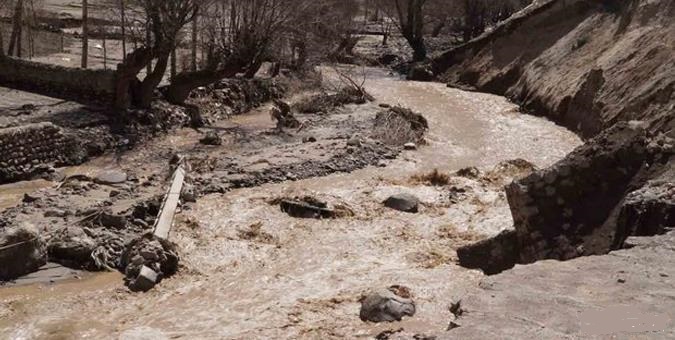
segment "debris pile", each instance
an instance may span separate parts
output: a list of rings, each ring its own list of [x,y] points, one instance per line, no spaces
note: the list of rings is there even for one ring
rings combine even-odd
[[[163,279],[177,273],[179,258],[174,244],[166,240],[155,237],[149,233],[129,243],[122,257],[122,266],[125,277],[125,284],[133,291],[139,291],[144,292],[150,290]]]
[[[4,225],[0,220],[0,281],[5,281],[14,279],[18,277],[35,271],[40,267],[47,263],[47,255],[46,246],[37,228],[33,225],[26,223],[16,226]]]
[[[408,145],[407,149],[415,149],[417,145],[424,144],[424,136],[429,128],[428,122],[422,115],[405,108],[396,106],[377,113],[374,124],[373,138],[381,141],[386,144],[390,145],[403,146],[412,142],[412,147]]]

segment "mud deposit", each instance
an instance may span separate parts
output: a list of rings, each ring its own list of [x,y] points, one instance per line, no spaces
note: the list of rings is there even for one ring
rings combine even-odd
[[[162,192],[169,170],[169,158],[178,153],[190,160],[197,202],[183,205],[171,238],[179,245],[182,267],[178,274],[145,294],[130,294],[119,279],[93,278],[47,286],[0,290],[0,338],[72,338],[76,337],[142,339],[191,338],[363,338],[402,328],[409,334],[444,335],[451,319],[450,305],[477,286],[483,275],[455,265],[456,247],[499,233],[513,224],[502,186],[533,168],[551,165],[581,143],[574,134],[542,119],[518,113],[517,107],[501,97],[450,89],[438,84],[399,81],[380,70],[370,70],[366,86],[377,102],[357,106],[351,105],[326,115],[297,115],[304,127],[277,134],[266,108],[222,122],[201,132],[185,129],[130,152],[102,158],[82,168],[67,170],[69,174],[95,172],[103,168],[124,169],[140,186],[83,185],[116,211],[127,209],[130,201]],[[430,124],[425,144],[413,151],[381,143],[371,136],[379,104],[402,105],[424,115]],[[417,306],[415,315],[395,324],[373,324],[359,320],[360,297],[368,291],[394,285],[408,287]],[[297,219],[286,214],[275,204],[280,198],[309,196],[350,212],[333,219]],[[381,205],[390,195],[411,193],[421,200],[418,214],[399,212]],[[90,195],[74,196],[50,187],[36,194],[53,198],[66,209],[92,204]],[[217,132],[223,140],[221,146],[203,146],[198,142],[208,130]],[[35,218],[33,214],[24,215],[19,207],[14,218]],[[480,171],[463,171],[460,177],[456,170],[474,166]],[[67,223],[57,218],[55,225]],[[111,198],[110,191],[120,191]]]

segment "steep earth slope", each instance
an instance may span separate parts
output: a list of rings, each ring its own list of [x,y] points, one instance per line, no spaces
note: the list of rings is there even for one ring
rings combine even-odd
[[[638,120],[650,120],[653,129],[672,132],[675,107],[675,2],[671,0],[538,0],[490,32],[471,42],[436,57],[433,62],[434,73],[452,86],[472,87],[478,90],[507,96],[535,114],[543,114],[589,138],[619,121]]]

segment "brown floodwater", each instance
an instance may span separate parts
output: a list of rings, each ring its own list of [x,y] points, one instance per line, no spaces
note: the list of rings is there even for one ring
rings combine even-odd
[[[0,185],[0,211],[14,206],[23,199],[24,195],[44,188],[48,188],[54,186],[54,183],[46,180],[34,180],[32,181],[24,181],[10,184]]]
[[[518,113],[516,106],[502,97],[447,88],[443,84],[400,81],[383,71],[370,69],[366,86],[379,103],[407,106],[423,114],[431,125],[427,144],[415,152],[407,152],[384,168],[368,168],[345,174],[268,185],[204,197],[190,210],[179,214],[172,238],[181,248],[183,269],[147,294],[132,294],[123,289],[121,280],[110,281],[108,276],[42,288],[23,288],[0,293],[0,338],[176,339],[369,338],[384,330],[403,328],[412,333],[440,334],[447,328],[451,315],[447,307],[477,285],[483,274],[458,267],[453,261],[457,244],[496,233],[513,225],[503,190],[466,179],[453,178],[454,184],[470,187],[470,199],[454,204],[447,203],[447,188],[427,186],[409,181],[411,175],[438,169],[446,173],[469,165],[489,169],[502,161],[523,158],[541,167],[552,164],[582,142],[574,134],[544,119]],[[368,290],[384,288],[396,284],[410,287],[417,305],[417,315],[395,324],[372,324],[361,322],[358,317],[360,296]],[[331,220],[300,220],[289,217],[267,202],[272,197],[312,194],[333,203],[344,204],[354,211],[354,217]],[[418,196],[424,204],[420,214],[409,215],[383,209],[380,202],[390,195],[407,191]],[[239,125],[249,123],[263,130],[271,127],[265,112],[237,117]],[[377,109],[373,104],[355,108],[356,112]],[[162,143],[172,143],[169,135]]]

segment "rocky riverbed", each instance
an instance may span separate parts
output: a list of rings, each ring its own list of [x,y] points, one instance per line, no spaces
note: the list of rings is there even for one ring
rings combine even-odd
[[[88,205],[103,208],[111,216],[124,216],[130,232],[153,221],[134,217],[134,212],[164,190],[175,154],[184,156],[191,165],[191,184],[196,202],[186,199],[178,216],[172,236],[181,257],[180,272],[145,295],[136,295],[125,290],[119,277],[97,277],[44,286],[15,286],[0,291],[0,333],[10,336],[40,337],[47,334],[68,337],[115,334],[127,338],[143,335],[158,338],[176,336],[250,338],[271,337],[345,337],[393,334],[401,327],[412,334],[443,335],[454,314],[447,308],[479,283],[482,274],[455,265],[457,248],[513,227],[503,187],[514,178],[525,176],[535,168],[549,166],[581,143],[575,135],[540,118],[520,114],[515,106],[501,97],[449,89],[440,84],[406,82],[387,75],[383,70],[369,69],[367,88],[377,101],[361,105],[349,105],[327,113],[296,115],[303,128],[278,132],[265,107],[201,130],[183,129],[130,151],[103,157],[79,167],[63,170],[72,180],[28,195],[32,199],[4,212],[11,218],[30,220],[51,230],[68,230],[67,226],[85,218]],[[405,291],[416,304],[416,313],[397,324],[371,324],[358,318],[361,296],[393,286],[400,295]],[[392,144],[377,138],[377,115],[399,104],[423,115],[429,126],[424,142],[404,150],[407,139]],[[279,203],[289,200],[340,213],[324,219],[292,217]],[[382,204],[390,197],[403,194],[414,197],[417,213],[398,211]],[[125,173],[123,183],[102,183],[96,180],[106,169]],[[208,133],[217,133],[221,145],[205,146],[199,142]],[[104,234],[112,226],[100,225],[102,214],[88,230]],[[44,217],[44,209],[34,209],[36,203],[56,210]],[[50,289],[51,295],[38,294],[36,290]],[[85,315],[97,314],[96,323]]]

